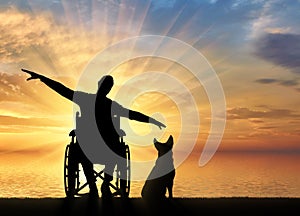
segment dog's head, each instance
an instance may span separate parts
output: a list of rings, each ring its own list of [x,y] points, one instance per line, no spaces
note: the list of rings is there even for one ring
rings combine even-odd
[[[155,137],[153,141],[156,149],[158,150],[159,156],[160,156],[166,153],[173,148],[173,137],[174,136],[170,135],[167,141],[164,143],[157,141],[157,140]]]

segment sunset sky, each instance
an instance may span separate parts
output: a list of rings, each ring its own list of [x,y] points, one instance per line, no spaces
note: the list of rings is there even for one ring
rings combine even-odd
[[[2,0],[0,6],[0,156],[7,158],[17,153],[30,157],[37,157],[58,151],[63,151],[69,139],[68,134],[73,127],[73,104],[55,93],[38,80],[26,81],[29,76],[21,72],[21,68],[33,70],[60,82],[73,89],[77,89],[84,76],[89,76],[86,70],[93,59],[106,48],[122,40],[138,36],[153,35],[165,36],[182,41],[202,54],[218,77],[224,93],[226,104],[226,126],[218,151],[249,152],[300,152],[300,26],[300,0],[255,0],[251,1],[237,0],[191,0],[187,1],[175,0],[84,0],[68,1],[64,0],[42,1],[34,0],[14,1]],[[126,93],[130,101],[123,97],[120,103],[159,119],[166,123],[167,128],[161,131],[156,127],[146,124],[134,122],[129,122],[128,143],[132,145],[134,159],[138,160],[154,158],[148,152],[154,151],[151,144],[154,137],[163,139],[172,133],[177,141],[181,137],[183,143],[191,143],[190,137],[196,137],[194,152],[198,158],[210,134],[211,120],[211,105],[204,87],[205,80],[197,80],[186,67],[167,59],[151,57],[140,57],[120,63],[110,73],[115,77],[115,86],[109,96],[114,99],[123,85],[127,85]],[[180,89],[185,89],[194,101],[201,125],[194,125],[196,116],[190,110],[191,100],[180,94]],[[161,72],[176,80],[178,85],[150,74],[142,79],[146,72]],[[113,61],[119,55],[130,55],[131,50],[120,48],[117,53],[107,56],[107,62]],[[173,91],[168,94],[150,89],[156,85]],[[91,92],[98,85],[93,76],[88,84]],[[102,69],[100,64],[95,70],[99,70],[99,76],[109,72]],[[181,126],[184,120],[192,123],[188,128]],[[184,51],[170,49],[169,52],[180,52],[184,55]],[[200,127],[198,131],[193,127]]]

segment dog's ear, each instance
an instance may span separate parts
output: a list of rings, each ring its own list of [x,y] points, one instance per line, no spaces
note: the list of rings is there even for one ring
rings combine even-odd
[[[166,145],[170,146],[171,148],[173,146],[174,140],[173,142],[173,137],[174,136],[170,135],[166,143]]]
[[[161,143],[155,138],[154,137],[153,141],[155,148],[159,151]]]

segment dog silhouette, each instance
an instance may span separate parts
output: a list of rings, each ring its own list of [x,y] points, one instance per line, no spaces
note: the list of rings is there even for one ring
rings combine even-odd
[[[164,144],[154,139],[154,145],[158,152],[158,157],[156,160],[155,164],[150,173],[143,187],[141,192],[142,198],[155,201],[167,198],[166,197],[166,193],[168,189],[169,198],[173,198],[173,186],[175,174],[175,170],[174,165],[172,148],[173,150],[173,138],[171,134],[168,139]]]

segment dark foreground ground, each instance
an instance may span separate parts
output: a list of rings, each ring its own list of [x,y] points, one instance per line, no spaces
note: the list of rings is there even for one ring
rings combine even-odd
[[[86,197],[83,197],[70,200],[62,198],[29,199],[19,199],[15,198],[9,199],[4,198],[0,199],[0,216],[7,216],[5,215],[13,216],[18,215],[22,216],[27,215],[36,215],[47,216],[58,215],[72,216],[87,215],[91,216],[96,215],[116,215],[120,216],[131,215],[140,215],[144,216],[153,215],[163,215],[167,216],[178,215],[276,215],[300,215],[300,198],[175,198],[171,201],[155,203],[149,203],[139,198],[130,198],[125,201],[119,198],[115,198],[111,201],[105,201],[100,198],[91,200]]]

